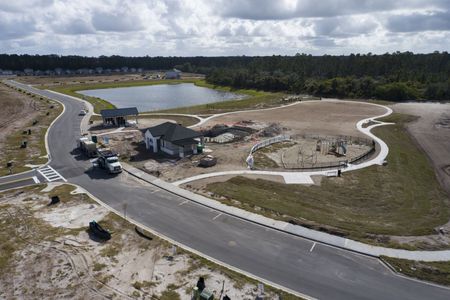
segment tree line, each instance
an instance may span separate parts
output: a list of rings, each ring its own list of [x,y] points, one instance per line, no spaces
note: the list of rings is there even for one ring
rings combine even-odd
[[[396,52],[379,55],[367,54],[354,54],[343,56],[315,56],[303,54],[292,56],[264,56],[196,57],[140,57],[106,56],[94,57],[47,55],[0,55],[0,69],[21,70],[27,68],[43,70],[58,68],[72,69],[100,67],[114,69],[126,66],[130,68],[141,68],[149,70],[164,70],[174,68],[187,72],[204,73],[208,82],[213,84],[270,91],[284,91],[294,93],[305,93],[324,97],[375,98],[398,101],[423,99],[436,100],[450,100],[450,55],[446,52],[437,52],[426,54],[414,54],[410,52]]]

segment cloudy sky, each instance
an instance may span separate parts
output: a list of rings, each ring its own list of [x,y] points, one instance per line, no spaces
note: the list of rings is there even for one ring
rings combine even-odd
[[[450,51],[450,0],[253,0],[75,0],[0,0],[0,53],[56,54],[99,55],[157,55],[168,56],[261,55],[306,53],[315,54],[383,53],[397,51],[412,51],[418,53],[437,51]]]

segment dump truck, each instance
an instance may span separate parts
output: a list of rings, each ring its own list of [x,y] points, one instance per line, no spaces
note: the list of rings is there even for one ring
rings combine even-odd
[[[98,155],[97,162],[98,166],[106,170],[110,173],[112,174],[117,173],[121,173],[122,171],[122,167],[118,159],[118,158],[117,154],[108,148],[100,148],[102,149],[97,149],[97,157]]]
[[[97,150],[96,143],[95,143],[87,138],[89,137],[81,137],[78,141],[78,145],[79,149],[87,156],[90,157],[96,157],[97,155]]]

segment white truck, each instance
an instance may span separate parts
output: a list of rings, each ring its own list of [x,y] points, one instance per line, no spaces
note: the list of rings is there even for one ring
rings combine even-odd
[[[98,154],[97,162],[98,166],[106,170],[111,174],[120,173],[122,172],[122,167],[118,159],[118,158],[117,154],[112,151],[108,148],[105,148],[101,149],[97,149],[97,156]]]
[[[91,157],[96,157],[97,155],[97,149],[96,144],[87,137],[80,137],[78,141],[78,146],[79,148],[86,156]]]

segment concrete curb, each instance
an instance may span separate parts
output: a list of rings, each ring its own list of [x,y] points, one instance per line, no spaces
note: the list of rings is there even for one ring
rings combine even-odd
[[[376,246],[366,244],[356,241],[332,235],[327,233],[314,230],[301,226],[292,224],[282,221],[274,220],[261,215],[223,204],[218,201],[202,196],[181,188],[150,175],[126,163],[122,163],[123,169],[130,174],[153,185],[183,198],[232,216],[244,220],[269,228],[334,247],[364,255],[378,258],[383,255],[385,256],[404,259],[422,261],[450,261],[450,250],[432,251],[414,251]]]
[[[172,244],[185,250],[192,253],[204,258],[216,264],[238,273],[245,275],[245,276],[258,281],[265,284],[288,293],[307,300],[317,300],[317,299],[302,293],[298,292],[275,283],[257,276],[228,264],[220,261],[214,258],[192,248],[174,240],[134,220],[130,218],[125,217],[124,214],[108,205],[96,197],[80,186],[70,183],[63,183],[68,184],[73,186],[87,195],[95,201],[100,205],[122,218],[136,226],[139,227],[156,236],[171,243]]]
[[[47,154],[48,159],[46,163],[37,168],[31,168],[30,170],[19,173],[9,175],[1,176],[0,178],[5,178],[9,176],[13,176],[24,175],[29,172],[32,172],[38,169],[46,166],[50,164],[52,160],[48,143],[48,134],[51,128],[58,119],[64,114],[66,109],[64,104],[61,102],[57,100],[53,99],[50,100],[55,101],[62,105],[63,109],[61,113],[52,121],[47,129],[45,134],[44,137],[45,146]],[[14,84],[23,85],[30,87],[30,86],[21,83],[14,80],[6,80],[7,83],[8,81],[8,86],[10,86],[11,82],[14,83],[13,86],[17,88]],[[48,97],[29,91],[35,95],[48,98]]]

